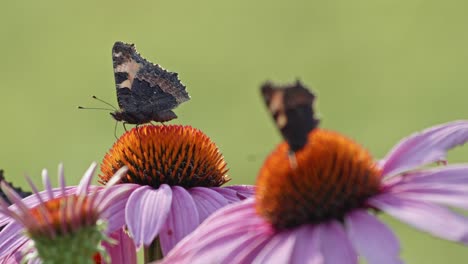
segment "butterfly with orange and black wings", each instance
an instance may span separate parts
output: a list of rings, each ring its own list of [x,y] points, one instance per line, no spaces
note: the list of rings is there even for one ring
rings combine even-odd
[[[118,41],[114,45],[112,51],[113,66],[116,85],[118,104],[120,109],[111,114],[116,120],[131,124],[144,124],[152,121],[161,122],[165,122],[178,117],[172,110],[182,103],[190,99],[185,87],[178,78],[178,73],[170,72],[157,65],[150,62],[145,59],[137,52],[134,44],[129,44]]]
[[[281,132],[283,137],[289,145],[291,151],[296,152],[306,145],[309,132],[318,126],[319,120],[315,118],[315,114],[313,108],[313,104],[315,96],[312,92],[299,81],[291,85],[275,85],[270,82],[265,83],[261,88],[261,92],[265,102],[277,126]]]

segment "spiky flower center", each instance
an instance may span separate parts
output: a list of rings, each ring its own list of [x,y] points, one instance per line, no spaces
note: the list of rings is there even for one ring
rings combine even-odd
[[[284,143],[280,144],[266,160],[260,172],[257,182],[257,212],[279,229],[294,227],[307,223],[317,223],[333,219],[342,220],[345,214],[354,209],[364,206],[366,199],[379,191],[381,173],[369,153],[355,142],[335,132],[317,129],[309,133],[307,145],[292,156],[288,156],[288,145]]]
[[[64,235],[72,233],[80,228],[80,227],[93,226],[98,219],[98,212],[91,207],[88,198],[84,196],[71,195],[64,197],[60,197],[49,200],[33,208],[29,211],[34,220],[33,224],[27,227],[27,232],[32,236],[44,236],[48,237],[58,235]]]
[[[167,126],[161,125],[150,125],[132,129],[119,138],[112,148],[105,156],[101,166],[100,183],[105,184],[116,171],[124,165],[128,167],[128,173],[121,181],[125,183],[136,183],[142,185],[147,185],[157,188],[162,184],[175,185],[187,188],[199,186],[204,187],[214,187],[220,186],[230,180],[227,174],[226,164],[216,145],[204,134],[199,130],[189,126],[171,125]]]
[[[44,263],[66,263],[89,264],[95,263],[95,257],[98,253],[100,259],[103,257],[107,259],[107,255],[100,242],[109,240],[103,231],[107,229],[106,222],[99,219],[99,212],[97,208],[94,204],[94,200],[84,195],[70,195],[52,199],[41,203],[35,207],[30,209],[22,221],[25,225],[26,229],[26,233],[31,239],[30,243],[26,246],[26,252],[28,252],[24,257],[23,262],[40,259]]]

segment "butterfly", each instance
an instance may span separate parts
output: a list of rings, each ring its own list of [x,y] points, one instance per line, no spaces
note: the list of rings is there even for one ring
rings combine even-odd
[[[137,51],[134,44],[129,44],[118,41],[113,45],[112,52],[113,65],[119,109],[111,113],[115,120],[130,124],[144,124],[152,121],[159,122],[165,122],[177,118],[177,116],[172,110],[182,103],[191,99],[185,88],[178,78],[178,74],[164,69],[160,66],[152,63],[141,56]]]
[[[295,152],[301,149],[306,145],[309,132],[318,126],[319,120],[315,118],[315,114],[313,108],[313,103],[315,99],[315,95],[298,80],[295,84],[289,85],[275,85],[270,82],[263,84],[261,88],[261,92],[266,105],[282,135],[287,142],[291,151]]]

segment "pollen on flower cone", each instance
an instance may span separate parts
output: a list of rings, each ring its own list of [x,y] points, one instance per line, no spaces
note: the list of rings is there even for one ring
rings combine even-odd
[[[142,185],[148,185],[156,188],[163,184],[176,185],[188,188],[197,186],[204,187],[215,187],[220,186],[230,180],[227,174],[227,167],[223,157],[214,143],[203,133],[199,130],[189,126],[171,125],[150,125],[132,129],[120,137],[104,158],[101,167],[100,183],[105,184],[119,168],[125,165],[129,168],[126,177],[121,180],[125,183],[136,183]]]
[[[260,172],[257,180],[256,205],[257,212],[266,218],[274,226],[279,229],[294,227],[306,223],[316,223],[332,219],[341,220],[344,215],[351,210],[362,206],[366,198],[378,192],[380,184],[380,172],[370,154],[355,142],[335,132],[320,129],[316,129],[308,134],[308,142],[304,148],[289,156],[287,143],[280,144],[266,160]]]

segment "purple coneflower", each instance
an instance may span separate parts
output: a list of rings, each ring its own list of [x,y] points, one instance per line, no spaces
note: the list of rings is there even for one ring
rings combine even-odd
[[[444,161],[446,151],[468,141],[468,121],[458,121],[434,127],[406,138],[396,145],[382,161],[376,162],[364,148],[341,134],[317,128],[307,134],[305,145],[290,156],[290,146],[285,142],[279,145],[266,160],[258,176],[255,197],[226,207],[213,214],[192,233],[179,243],[166,257],[163,263],[358,263],[361,256],[369,263],[401,263],[399,242],[391,230],[375,216],[375,212],[384,212],[418,229],[444,239],[462,243],[468,243],[468,218],[448,209],[447,206],[468,210],[468,164],[449,165],[442,167],[423,167],[432,163]],[[275,116],[286,129],[290,129],[287,117],[280,114],[300,113],[288,109]],[[277,100],[287,97],[281,93]],[[276,107],[282,111],[281,105],[277,102]]]
[[[47,171],[43,172],[45,191],[39,192],[36,186],[28,179],[34,194],[24,199],[2,180],[1,188],[13,204],[10,206],[0,198],[0,225],[6,224],[5,228],[0,232],[0,263],[19,263],[23,261],[30,261],[34,263],[100,263],[136,263],[135,246],[127,241],[122,233],[122,223],[116,223],[109,220],[107,216],[112,215],[113,200],[129,191],[122,188],[117,189],[112,187],[125,172],[125,169],[118,171],[105,187],[95,187],[90,185],[93,174],[96,168],[96,164],[92,164],[83,177],[77,187],[66,187],[62,167],[59,167],[59,176],[60,188],[52,188],[50,182]],[[122,238],[122,242],[110,239],[108,236]],[[127,252],[125,256],[116,252]]]
[[[227,168],[223,157],[214,143],[202,132],[189,126],[171,125],[151,125],[132,129],[123,135],[106,155],[101,166],[100,182],[105,184],[111,176],[121,167],[125,165],[129,168],[121,183],[115,186],[131,186],[133,192],[127,197],[114,201],[125,204],[125,211],[122,211],[121,217],[124,221],[138,248],[142,245],[146,246],[145,255],[146,261],[158,259],[164,255],[180,240],[195,229],[204,219],[218,209],[232,202],[242,200],[253,195],[253,187],[245,186],[237,186],[219,187],[230,180],[227,174]]]

